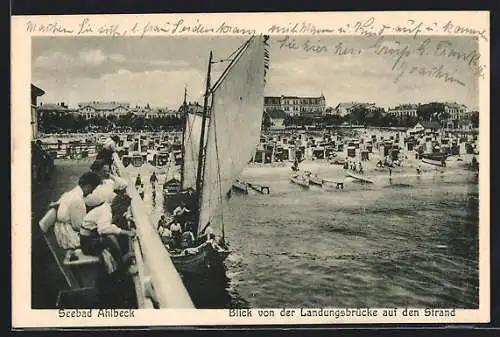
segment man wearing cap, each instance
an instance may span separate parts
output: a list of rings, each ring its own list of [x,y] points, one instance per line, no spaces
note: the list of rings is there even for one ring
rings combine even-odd
[[[112,223],[124,230],[129,230],[128,216],[130,209],[131,199],[126,192],[127,183],[122,180],[119,184],[115,184],[115,190],[114,188],[115,196],[113,199],[111,204],[112,218]],[[128,240],[124,237],[119,237],[119,242],[121,247],[124,252],[128,251]]]

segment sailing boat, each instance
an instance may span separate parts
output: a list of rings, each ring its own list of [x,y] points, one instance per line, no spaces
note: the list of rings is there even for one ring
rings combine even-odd
[[[253,155],[260,138],[264,101],[264,92],[265,78],[269,57],[266,36],[253,36],[233,53],[234,57],[215,84],[211,84],[212,51],[209,57],[203,113],[185,111],[186,124],[183,134],[183,156],[181,174],[181,191],[174,198],[180,202],[184,201],[186,205],[192,212],[187,219],[195,239],[194,247],[176,251],[169,249],[172,260],[179,272],[201,272],[207,268],[221,263],[230,253],[225,236],[223,206],[228,200],[232,186]],[[205,229],[209,226],[214,231],[215,239],[210,241]]]

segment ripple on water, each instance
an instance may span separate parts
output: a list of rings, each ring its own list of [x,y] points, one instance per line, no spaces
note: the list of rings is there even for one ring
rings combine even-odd
[[[391,184],[385,178],[373,185],[347,184],[344,190],[313,189],[303,190],[288,182],[289,168],[261,173],[254,169],[246,179],[250,181],[270,185],[271,195],[233,195],[224,213],[226,236],[233,252],[225,262],[226,269],[222,275],[185,280],[200,307],[224,308],[229,307],[348,307],[359,306],[382,307],[399,307],[403,306],[477,308],[479,295],[478,266],[479,245],[478,240],[478,185],[466,176],[417,178],[413,177],[392,181],[395,186],[383,187]],[[46,201],[56,198],[57,185],[66,179],[73,185],[81,171],[81,165],[65,164],[64,171],[75,171],[57,181],[42,194],[34,196],[34,215],[46,206]]]

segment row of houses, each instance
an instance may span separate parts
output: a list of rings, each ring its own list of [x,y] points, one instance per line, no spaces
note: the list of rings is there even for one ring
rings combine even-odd
[[[103,102],[94,101],[88,102],[78,103],[77,108],[68,107],[65,103],[41,103],[38,107],[38,112],[41,118],[44,114],[70,114],[79,115],[86,119],[89,119],[97,117],[105,117],[114,116],[118,117],[130,114],[146,118],[169,117],[179,117],[181,113],[182,109],[192,112],[199,112],[203,110],[203,107],[198,103],[188,103],[177,110],[173,110],[168,108],[153,108],[148,105],[144,106],[131,106],[130,103],[113,101],[109,102]]]
[[[323,94],[317,97],[299,96],[266,96],[264,99],[264,111],[269,112],[277,110],[281,110],[288,115],[312,115],[316,114],[325,115],[337,115],[343,117],[349,115],[357,109],[361,108],[369,112],[379,111],[393,116],[397,118],[410,117],[417,117],[418,108],[420,104],[402,104],[386,109],[377,105],[372,102],[342,102],[333,107],[326,107],[326,100]],[[451,119],[460,119],[468,117],[470,113],[465,105],[454,102],[444,102],[444,112],[448,114]]]
[[[386,109],[369,102],[342,102],[333,107],[326,108],[326,100],[323,94],[316,96],[265,96],[264,101],[264,111],[275,120],[282,120],[287,116],[315,116],[336,115],[344,118],[360,108],[369,112],[379,112],[383,114],[387,114],[399,119],[419,117],[418,113],[420,104],[403,104]],[[87,119],[98,117],[121,116],[131,114],[143,117],[147,119],[161,117],[180,117],[182,111],[197,112],[203,112],[203,107],[197,102],[186,102],[176,110],[165,108],[152,108],[148,105],[144,106],[133,106],[129,103],[113,101],[109,102],[92,101],[79,103],[76,108],[71,108],[63,103],[46,103],[38,105],[38,110],[41,117],[47,113],[63,114],[70,113],[82,116]],[[441,105],[447,117],[443,122],[443,127],[452,128],[459,128],[462,122],[472,115],[465,105],[454,102],[446,102]]]
[[[348,116],[355,111],[361,109],[370,113],[379,112],[384,115],[388,115],[400,120],[419,117],[419,111],[422,104],[402,104],[386,109],[372,102],[342,102],[333,107],[326,107],[324,95],[322,94],[317,97],[278,96],[265,97],[264,104],[264,110],[273,120],[274,125],[279,124],[287,116],[295,116],[300,115],[313,117],[317,116],[334,115],[342,117]],[[429,103],[440,107],[432,113],[438,116],[442,123],[442,128],[455,129],[468,128],[470,123],[470,118],[474,112],[469,110],[465,105],[454,102],[445,102],[443,103]]]

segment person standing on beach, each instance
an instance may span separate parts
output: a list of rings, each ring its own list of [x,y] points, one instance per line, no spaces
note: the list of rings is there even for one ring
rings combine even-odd
[[[152,192],[152,198],[153,206],[155,206],[156,202],[156,184],[158,181],[158,179],[154,171],[150,177],[150,181]]]
[[[158,181],[157,177],[154,171],[150,177],[150,183],[152,186],[153,188],[155,185]]]
[[[144,187],[142,183],[141,184],[137,186],[137,190],[140,197],[140,198],[144,200]]]

